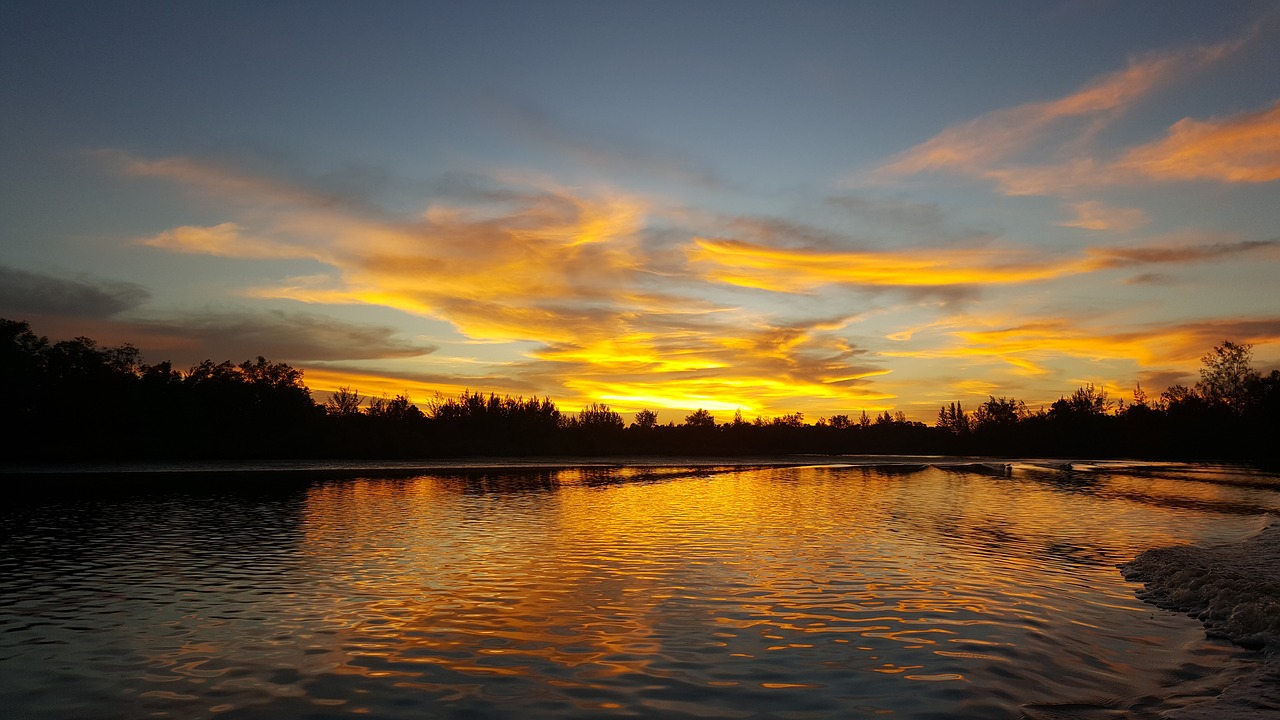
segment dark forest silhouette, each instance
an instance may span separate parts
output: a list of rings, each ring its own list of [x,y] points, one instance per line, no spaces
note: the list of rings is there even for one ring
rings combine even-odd
[[[467,391],[454,398],[438,396],[418,407],[405,395],[367,399],[351,388],[342,388],[321,405],[314,401],[300,370],[259,357],[240,363],[205,361],[181,372],[168,362],[146,365],[134,346],[102,347],[86,336],[54,343],[33,333],[26,322],[0,319],[0,379],[6,432],[1,439],[5,462],[155,459],[396,458],[495,455],[633,455],[916,454],[1243,460],[1275,465],[1280,454],[1280,370],[1264,376],[1251,367],[1251,346],[1227,341],[1202,357],[1201,379],[1192,387],[1173,386],[1153,399],[1138,385],[1131,403],[1113,400],[1093,385],[1083,386],[1044,409],[1032,411],[1021,400],[993,396],[970,411],[957,402],[941,407],[935,426],[907,420],[901,412],[834,416],[806,424],[802,412],[748,422],[738,413],[726,423],[702,409],[662,425],[656,411],[642,410],[630,424],[604,404],[591,404],[577,413],[561,412],[550,399],[513,397]]]

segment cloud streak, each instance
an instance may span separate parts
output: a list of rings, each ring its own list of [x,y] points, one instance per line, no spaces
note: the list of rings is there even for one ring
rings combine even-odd
[[[127,331],[143,339],[147,345],[166,353],[166,358],[189,362],[207,359],[241,359],[262,355],[278,361],[309,363],[329,361],[420,357],[437,351],[435,346],[407,341],[397,336],[397,331],[385,326],[349,323],[316,313],[273,311],[223,311],[180,314],[163,318],[140,320],[127,323]]]
[[[531,104],[509,108],[505,116],[526,136],[563,154],[589,167],[608,172],[625,171],[629,173],[640,172],[665,180],[714,189],[723,188],[724,183],[717,175],[688,156],[646,145],[633,138],[618,135],[602,136],[555,121],[544,111]]]
[[[1214,260],[1245,253],[1273,251],[1280,247],[1280,240],[1234,242],[1197,245],[1087,248],[1082,256],[1047,258],[1019,248],[924,248],[902,251],[840,251],[780,248],[734,240],[697,238],[687,254],[692,265],[701,269],[708,280],[744,287],[783,293],[805,293],[830,285],[910,288],[967,285],[1005,285],[1026,283],[1105,270],[1155,264],[1188,263]]]
[[[150,293],[140,285],[125,282],[95,279],[83,274],[68,278],[23,270],[0,264],[0,314],[15,320],[31,315],[64,315],[88,318],[106,318],[134,309],[144,304],[150,297]]]

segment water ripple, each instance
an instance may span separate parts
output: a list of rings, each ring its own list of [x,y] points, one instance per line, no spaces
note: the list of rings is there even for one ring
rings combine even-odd
[[[1237,539],[1256,529],[1262,513],[1280,511],[1280,486],[1272,476],[1233,469],[1045,464],[991,467],[618,467],[513,469],[318,482],[247,493],[209,491],[40,501],[0,511],[0,704],[24,718],[323,718],[365,714],[381,717],[834,717],[1137,717],[1155,711],[1173,688],[1210,687],[1219,668],[1242,657],[1238,650],[1205,639],[1196,622],[1143,605],[1114,567],[1153,545]]]

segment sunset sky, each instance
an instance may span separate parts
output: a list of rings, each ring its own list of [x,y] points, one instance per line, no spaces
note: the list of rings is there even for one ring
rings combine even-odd
[[[342,384],[368,395],[407,393],[417,401],[466,389],[551,397],[565,410],[600,401],[625,414],[654,408],[663,424],[705,407],[722,419],[803,412],[806,418],[892,409],[932,424],[942,403],[1013,395],[1034,409],[1091,382],[1128,401],[1138,380],[1150,394],[1195,379],[1200,356],[1225,339],[1252,343],[1258,368],[1280,368],[1280,10],[1275,2],[1079,2],[651,2],[263,3],[5,2],[0,20],[0,317],[29,320],[37,334],[136,344],[148,361],[242,360],[260,354],[301,368],[318,401]]]

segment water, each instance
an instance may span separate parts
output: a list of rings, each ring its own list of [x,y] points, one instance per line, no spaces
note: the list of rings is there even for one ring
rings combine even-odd
[[[1144,717],[1204,695],[1249,657],[1205,636],[1196,620],[1141,603],[1115,567],[1149,547],[1185,542],[1232,542],[1257,531],[1280,506],[1280,477],[1235,468],[1104,465],[1070,471],[1020,463],[1007,473],[987,467],[649,466],[436,470],[414,477],[274,481],[268,473],[247,487],[85,496],[65,493],[0,509],[0,705],[6,718],[235,718],[728,717],[1087,718]]]

